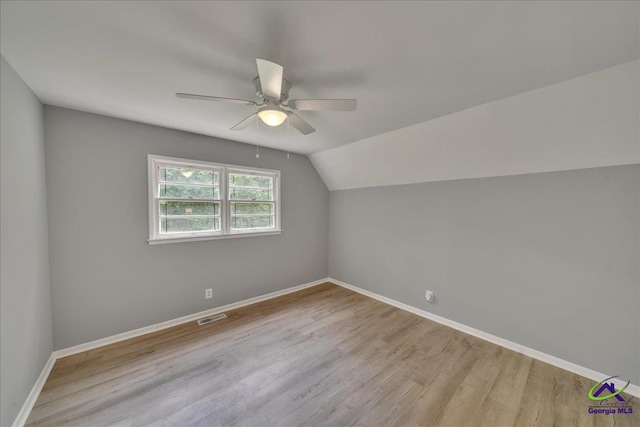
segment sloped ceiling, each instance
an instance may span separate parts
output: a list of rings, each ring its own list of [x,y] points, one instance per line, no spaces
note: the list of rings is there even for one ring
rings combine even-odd
[[[0,51],[44,103],[307,154],[322,151],[437,118],[458,111],[635,60],[639,55],[638,29],[639,3],[633,2],[169,2],[1,2]],[[253,98],[256,56],[282,63],[292,86],[291,98],[358,98],[358,110],[354,113],[300,112],[318,131],[306,137],[284,127],[250,129],[236,133],[227,129],[254,111],[251,107],[189,101],[173,97],[179,91],[227,97]]]
[[[336,190],[450,180],[514,175],[640,163],[640,61],[632,61],[612,68],[461,111],[426,122],[372,137],[339,147],[310,155],[311,160],[330,190]]]

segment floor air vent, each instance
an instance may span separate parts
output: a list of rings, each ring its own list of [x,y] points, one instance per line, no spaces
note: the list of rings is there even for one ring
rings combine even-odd
[[[205,318],[198,320],[197,323],[202,326],[222,319],[227,318],[226,314],[222,313],[223,314],[219,314]]]

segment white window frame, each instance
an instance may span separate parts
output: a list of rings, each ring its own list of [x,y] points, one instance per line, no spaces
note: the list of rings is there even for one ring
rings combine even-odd
[[[148,176],[149,244],[158,244],[220,239],[281,234],[281,214],[280,171],[243,166],[163,156],[148,154]],[[159,166],[194,168],[219,171],[220,213],[221,230],[173,234],[160,234],[159,201],[160,203],[159,188],[156,171]],[[274,181],[273,189],[274,205],[274,227],[266,229],[256,229],[251,231],[243,230],[231,230],[231,204],[228,198],[228,174],[237,172],[251,174],[265,175],[273,177]]]

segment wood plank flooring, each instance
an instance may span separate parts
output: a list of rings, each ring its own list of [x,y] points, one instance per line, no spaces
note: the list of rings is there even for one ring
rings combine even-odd
[[[594,382],[334,285],[329,283],[228,312],[228,318],[202,327],[193,322],[57,360],[29,418],[27,426],[145,426],[350,426],[640,426],[638,399],[632,399],[634,414],[593,415],[586,412],[592,403],[586,396]]]

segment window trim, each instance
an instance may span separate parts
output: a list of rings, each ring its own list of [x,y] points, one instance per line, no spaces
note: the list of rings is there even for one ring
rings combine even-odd
[[[275,170],[196,160],[179,158],[148,154],[148,198],[149,244],[159,244],[222,239],[281,234],[281,213],[280,170]],[[159,199],[156,195],[157,188],[156,172],[157,166],[186,166],[203,169],[219,171],[220,213],[221,231],[207,232],[182,233],[171,235],[163,235],[159,233],[159,214],[158,207]],[[274,228],[260,229],[253,231],[239,230],[235,231],[231,230],[231,204],[228,198],[228,176],[229,172],[252,173],[272,176],[274,180],[273,190],[274,196]]]

